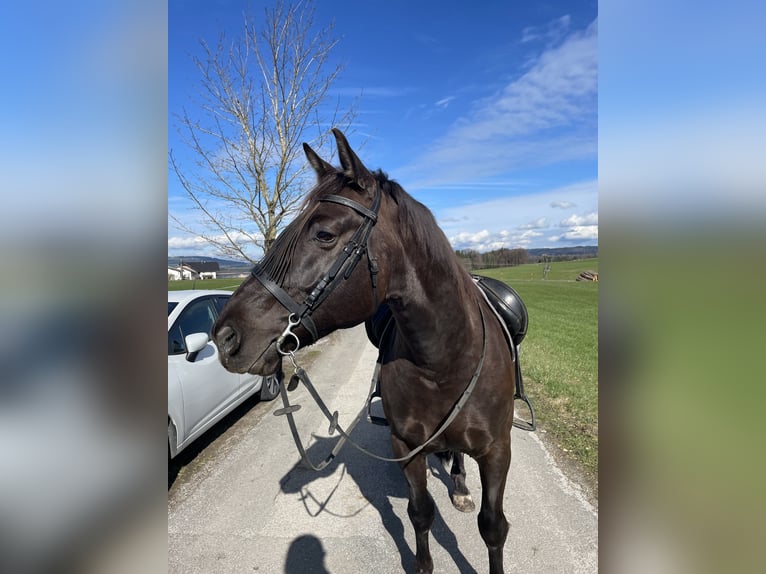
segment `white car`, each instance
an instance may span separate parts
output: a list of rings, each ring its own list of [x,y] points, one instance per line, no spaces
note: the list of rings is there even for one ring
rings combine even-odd
[[[272,400],[279,394],[279,381],[276,374],[266,377],[255,375],[230,373],[223,368],[219,361],[217,348],[210,338],[210,333],[219,313],[232,294],[228,291],[208,290],[188,290],[184,291],[168,291],[168,442],[169,458],[174,457],[248,397],[258,393],[260,400]]]

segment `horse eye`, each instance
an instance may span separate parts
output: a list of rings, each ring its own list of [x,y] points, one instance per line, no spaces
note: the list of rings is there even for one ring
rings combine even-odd
[[[320,242],[327,243],[331,242],[335,239],[335,235],[327,231],[321,231],[321,230],[316,233],[315,239]]]

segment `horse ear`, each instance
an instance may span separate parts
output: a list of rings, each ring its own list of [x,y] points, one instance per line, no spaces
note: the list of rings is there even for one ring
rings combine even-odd
[[[320,181],[329,174],[336,172],[336,169],[330,164],[321,158],[319,156],[308,144],[304,142],[303,147],[306,156],[309,162],[312,166],[317,174],[318,180]]]
[[[339,157],[345,174],[357,183],[363,189],[369,189],[374,182],[374,178],[370,172],[364,165],[351,148],[343,133],[338,128],[333,128],[332,131],[336,139]]]

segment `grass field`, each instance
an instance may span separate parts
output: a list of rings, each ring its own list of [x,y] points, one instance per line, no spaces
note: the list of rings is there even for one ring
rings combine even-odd
[[[168,281],[168,290],[172,291],[194,289],[220,289],[233,291],[244,280],[241,278],[228,278],[224,279],[187,280]]]
[[[551,263],[547,281],[542,279],[543,264],[530,264],[513,267],[481,270],[477,273],[502,280],[510,285],[520,294],[529,312],[528,333],[522,345],[521,365],[527,394],[535,407],[539,425],[561,448],[579,462],[593,484],[597,487],[598,465],[598,283],[574,281],[578,274],[583,270],[598,271],[598,259]]]
[[[543,264],[531,264],[502,268],[479,270],[479,274],[499,279],[514,287],[522,297],[529,312],[529,324],[528,333],[522,345],[522,365],[526,391],[535,408],[539,425],[556,444],[580,464],[592,483],[597,486],[598,460],[598,283],[574,281],[582,270],[598,271],[598,259],[551,263],[547,278],[543,280]],[[198,281],[168,281],[168,290],[191,289],[221,289],[234,290],[242,280],[235,278]]]

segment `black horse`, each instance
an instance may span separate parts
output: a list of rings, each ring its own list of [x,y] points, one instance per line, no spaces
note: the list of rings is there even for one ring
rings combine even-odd
[[[503,573],[503,548],[509,528],[503,510],[503,497],[510,463],[516,370],[502,326],[469,274],[464,270],[431,212],[380,171],[370,172],[352,150],[343,134],[334,128],[342,170],[334,168],[304,143],[305,152],[319,179],[296,218],[282,232],[251,275],[234,293],[212,330],[224,366],[232,372],[270,374],[280,369],[283,356],[338,329],[355,326],[374,316],[377,307],[386,302],[393,314],[396,326],[381,354],[380,390],[384,412],[389,424],[394,455],[402,458],[427,443],[414,457],[400,463],[409,487],[408,513],[416,535],[415,572],[433,572],[428,535],[434,518],[434,505],[426,484],[426,454],[447,451],[468,454],[478,462],[483,490],[477,524],[488,551],[491,574]],[[453,472],[459,484],[465,471],[456,464]],[[465,489],[464,482],[454,490]]]

